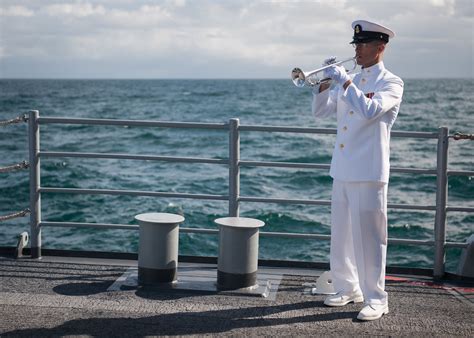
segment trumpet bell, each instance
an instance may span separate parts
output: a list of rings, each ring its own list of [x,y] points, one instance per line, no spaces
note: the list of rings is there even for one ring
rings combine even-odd
[[[296,67],[296,68],[293,69],[291,75],[293,82],[297,87],[303,87],[305,84],[305,77],[304,73],[301,69]]]
[[[315,73],[305,74],[301,69],[296,67],[292,70],[291,77],[294,84],[298,87],[310,86],[314,86],[322,83],[330,81],[332,79],[320,79]]]

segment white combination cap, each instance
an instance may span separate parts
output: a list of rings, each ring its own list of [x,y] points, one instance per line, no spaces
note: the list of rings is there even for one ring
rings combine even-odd
[[[352,23],[352,27],[354,30],[353,41],[350,43],[362,43],[379,40],[386,42],[389,42],[389,38],[393,38],[395,36],[394,32],[390,29],[377,23],[372,22],[364,20],[357,20]]]

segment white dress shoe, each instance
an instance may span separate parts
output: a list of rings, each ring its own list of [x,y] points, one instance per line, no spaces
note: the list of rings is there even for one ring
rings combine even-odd
[[[365,321],[375,320],[381,318],[385,313],[386,315],[389,311],[388,304],[366,304],[359,313],[357,317],[357,319]]]
[[[352,302],[357,303],[363,302],[364,299],[362,293],[358,292],[347,293],[343,292],[339,292],[339,293],[327,297],[324,302],[325,305],[335,307],[347,305],[347,304]]]

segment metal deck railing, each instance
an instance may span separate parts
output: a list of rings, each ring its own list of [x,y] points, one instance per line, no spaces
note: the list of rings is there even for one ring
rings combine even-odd
[[[245,131],[302,133],[311,134],[336,134],[336,129],[269,126],[241,125],[238,119],[230,119],[228,123],[202,123],[168,122],[137,120],[125,120],[49,117],[40,117],[38,111],[30,111],[28,117],[29,145],[31,252],[33,257],[41,257],[41,227],[88,227],[104,229],[138,229],[138,225],[67,222],[52,222],[41,219],[41,194],[48,193],[91,194],[144,196],[191,199],[228,201],[228,216],[238,216],[241,202],[285,203],[330,206],[331,200],[289,199],[240,196],[240,168],[244,166],[313,169],[329,169],[329,164],[318,164],[240,160],[240,132]],[[51,187],[43,187],[40,183],[40,158],[62,158],[64,157],[116,159],[143,160],[195,163],[203,163],[228,166],[229,194],[225,195],[180,193],[133,190],[86,189]],[[105,153],[77,152],[54,152],[40,150],[40,124],[71,124],[121,126],[136,126],[170,128],[216,129],[228,132],[229,140],[229,159],[220,159],[189,157],[179,157]],[[440,127],[437,133],[392,131],[392,137],[407,138],[437,139],[437,169],[409,168],[392,168],[390,172],[436,175],[436,205],[397,204],[389,203],[388,208],[395,209],[435,211],[434,230],[434,240],[422,240],[391,238],[387,239],[390,244],[401,244],[434,246],[434,260],[433,271],[434,277],[442,277],[445,272],[445,256],[446,248],[467,248],[467,242],[446,242],[446,213],[451,211],[474,213],[474,207],[447,206],[448,175],[474,176],[474,171],[456,171],[448,170],[448,147],[450,138],[460,139],[455,135],[450,137],[448,128]],[[297,233],[261,232],[261,236],[316,239],[330,240],[330,235]],[[219,230],[198,228],[180,228],[180,232],[189,233],[217,234]]]

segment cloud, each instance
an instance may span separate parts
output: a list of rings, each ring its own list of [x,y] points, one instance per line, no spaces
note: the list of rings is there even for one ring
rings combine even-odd
[[[85,17],[93,15],[103,15],[107,13],[104,7],[100,5],[95,6],[89,3],[76,3],[74,4],[55,4],[47,6],[44,11],[47,15],[55,17],[55,16],[59,16]]]
[[[59,1],[2,0],[1,5],[0,61],[2,65],[2,76],[23,76],[24,69],[15,58],[43,65],[36,72],[42,76],[55,65],[74,64],[77,72],[106,64],[121,65],[115,70],[95,69],[97,77],[135,77],[139,76],[160,77],[170,73],[183,77],[203,76],[201,72],[192,73],[192,67],[210,67],[205,73],[210,77],[223,77],[221,69],[210,64],[229,65],[226,77],[282,77],[294,66],[313,68],[329,55],[350,56],[354,53],[348,43],[352,34],[350,23],[359,18],[378,21],[395,30],[396,37],[389,47],[402,57],[416,59],[416,52],[423,56],[428,64],[430,58],[439,62],[439,55],[444,43],[453,46],[454,39],[462,42],[454,45],[461,60],[472,60],[472,38],[473,20],[471,0],[457,1],[453,0],[383,1],[378,0],[344,1],[261,1],[239,0],[218,2],[209,0],[192,1],[178,0],[151,1],[113,0],[81,1]],[[447,67],[451,74],[466,74],[466,70],[449,62],[450,66],[436,65],[437,69]],[[399,59],[391,59],[395,71],[402,72],[407,68]],[[154,67],[154,61],[167,65]]]
[[[0,8],[0,16],[9,17],[30,17],[34,15],[34,12],[26,7],[22,6],[10,6],[5,8],[1,7]]]

